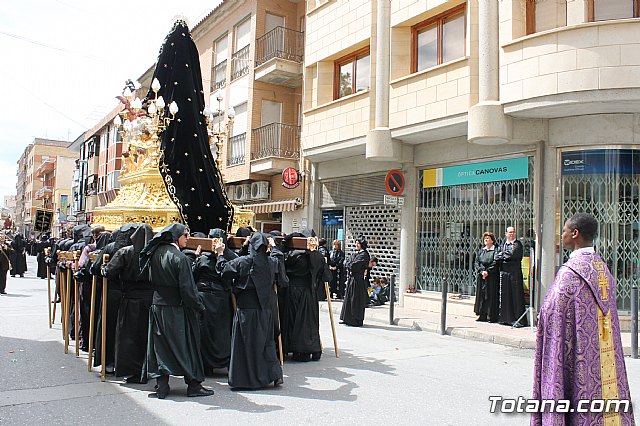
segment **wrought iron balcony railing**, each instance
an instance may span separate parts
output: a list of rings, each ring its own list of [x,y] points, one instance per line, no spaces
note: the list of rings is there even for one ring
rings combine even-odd
[[[220,88],[225,86],[226,82],[227,59],[214,66],[212,73],[211,86],[211,92],[214,92]]]
[[[233,166],[237,165],[244,164],[245,160],[246,142],[246,132],[238,135],[229,138],[228,149],[227,166]]]
[[[252,130],[252,137],[251,160],[258,160],[271,157],[294,159],[298,159],[300,151],[300,126],[291,125],[279,123],[272,123]]]
[[[276,27],[256,40],[256,67],[274,58],[278,58],[293,61],[299,63],[303,63],[304,51],[304,33],[283,27]]]
[[[249,73],[249,54],[250,46],[248,45],[234,53],[232,58],[231,79],[232,81],[245,75]]]

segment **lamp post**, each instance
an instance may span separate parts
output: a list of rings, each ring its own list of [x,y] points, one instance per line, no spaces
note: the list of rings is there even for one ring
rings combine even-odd
[[[223,97],[221,93],[217,92],[215,95],[218,105],[217,109],[213,111],[208,107],[204,109],[203,114],[206,118],[210,147],[215,143],[216,149],[216,164],[219,171],[222,171],[222,155],[223,139],[229,140],[232,129],[235,116],[235,111],[233,107],[229,108],[226,113],[228,119],[223,123],[222,118],[225,113],[222,106]]]

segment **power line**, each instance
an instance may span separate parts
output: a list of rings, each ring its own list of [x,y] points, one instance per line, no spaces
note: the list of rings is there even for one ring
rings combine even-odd
[[[15,34],[3,31],[0,30],[0,34],[16,39],[32,44],[36,45],[61,52],[80,56],[93,59],[101,60],[105,59],[94,55],[92,55],[74,51],[67,49],[54,46],[39,41]]]

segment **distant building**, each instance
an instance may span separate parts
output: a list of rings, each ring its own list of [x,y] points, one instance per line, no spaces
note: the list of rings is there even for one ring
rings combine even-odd
[[[74,169],[74,163],[78,155],[68,149],[71,142],[36,138],[33,142],[26,147],[18,162],[15,209],[16,230],[28,236],[48,231],[58,237],[61,228],[65,223],[70,200],[70,186]]]

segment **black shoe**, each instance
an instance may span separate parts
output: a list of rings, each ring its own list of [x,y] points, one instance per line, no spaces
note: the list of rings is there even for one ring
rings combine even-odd
[[[524,327],[521,323],[517,322],[514,322],[512,325],[513,328],[520,328]]]
[[[187,395],[189,397],[194,397],[209,396],[214,395],[214,390],[200,385],[199,387],[195,388],[189,388],[188,386]]]
[[[279,379],[274,380],[273,385],[274,383],[274,387],[280,387],[283,383],[283,379],[281,378],[277,378]]]
[[[139,384],[144,383],[140,380],[142,379],[138,376],[130,376],[124,378],[124,382],[128,384]]]
[[[480,316],[478,319],[475,320],[478,322],[487,322],[487,317]]]
[[[319,361],[321,359],[322,353],[321,351],[317,352],[313,352],[311,355],[311,360],[314,361]]]
[[[0,294],[6,295],[8,293],[6,292],[2,291],[4,292],[0,292]]]
[[[301,362],[306,362],[310,361],[310,354],[308,353],[294,353],[292,357],[293,362],[294,361]]]

